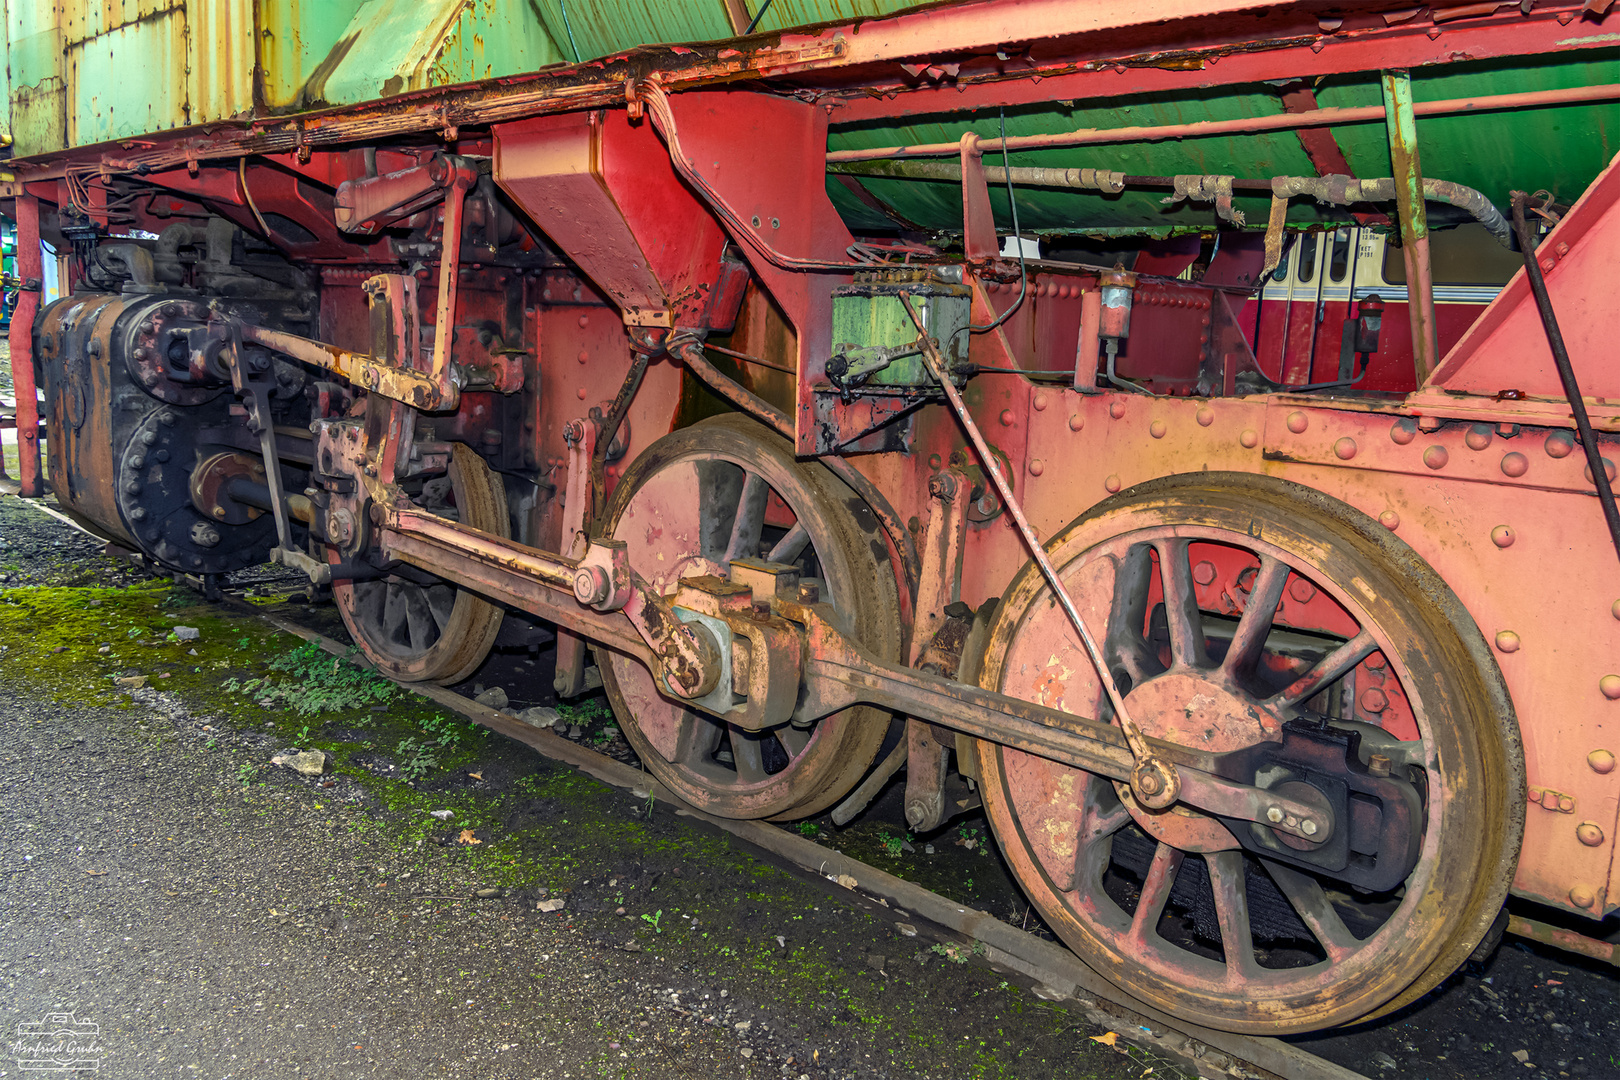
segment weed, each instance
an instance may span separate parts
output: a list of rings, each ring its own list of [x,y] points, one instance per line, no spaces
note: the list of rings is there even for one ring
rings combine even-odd
[[[656,932],[661,933],[660,921],[663,913],[660,908],[655,914],[651,915],[644,913],[639,918],[651,925]]]
[[[909,842],[912,838],[909,833],[904,836],[897,835],[886,832],[879,832],[878,841],[888,855],[892,858],[899,858],[904,850],[910,846]]]
[[[316,642],[308,642],[268,664],[272,671],[289,675],[288,679],[278,680],[268,677],[241,682],[229,680],[221,687],[227,691],[252,696],[268,708],[285,707],[301,716],[358,708],[389,701],[400,692],[394,684],[341,659],[328,656]]]
[[[431,747],[422,743],[413,737],[406,737],[396,746],[396,752],[399,756],[399,768],[402,776],[411,781],[420,779],[439,766],[439,760],[432,752]]]
[[[972,956],[984,954],[986,950],[983,942],[975,941],[971,947],[965,944],[954,942],[937,943],[931,946],[929,951],[957,964],[965,964]]]
[[[239,765],[237,772],[237,779],[243,786],[247,786],[251,784],[258,770],[258,767],[250,763],[245,762]]]
[[[794,824],[793,829],[803,836],[810,838],[814,838],[819,835],[821,828],[818,823],[811,821],[804,821]]]

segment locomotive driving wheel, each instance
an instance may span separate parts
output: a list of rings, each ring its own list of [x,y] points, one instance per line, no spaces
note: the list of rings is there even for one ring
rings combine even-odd
[[[503,609],[472,592],[413,571],[375,580],[333,581],[334,600],[350,634],[365,656],[382,672],[396,680],[450,685],[467,677],[485,660],[499,631],[504,614]],[[473,449],[455,443],[446,476],[427,480],[415,501],[423,508],[496,536],[511,536],[504,486]],[[340,561],[334,548],[328,554],[329,561]]]
[[[705,574],[726,577],[731,559],[751,557],[795,565],[846,622],[852,635],[875,655],[894,660],[901,650],[897,590],[879,525],[862,502],[820,465],[796,462],[788,443],[747,418],[729,414],[668,435],[648,448],[625,472],[605,513],[604,533],[627,543],[630,564],[662,595],[672,594],[681,578]],[[870,707],[854,707],[804,726],[791,723],[754,733],[661,695],[652,675],[637,660],[597,650],[605,688],[628,741],[657,778],[692,804],[719,816],[736,818],[807,817],[831,805],[856,783],[874,758],[888,726],[888,714]]]
[[[988,742],[979,743],[984,802],[1004,854],[1049,925],[1086,961],[1148,1004],[1212,1028],[1280,1033],[1326,1027],[1388,1012],[1428,992],[1467,958],[1501,907],[1516,864],[1524,807],[1523,751],[1503,681],[1471,617],[1434,571],[1379,524],[1315,491],[1268,477],[1207,473],[1149,482],[1099,505],[1048,543],[1051,561],[1100,643],[1132,717],[1146,735],[1246,763],[1235,780],[1336,806],[1332,834],[1321,845],[1250,822],[1218,820],[1182,805],[1156,813],[1133,801],[1129,786]],[[980,685],[1081,715],[1111,718],[1099,680],[1041,575],[1027,565],[1011,586],[993,625]],[[1374,724],[1356,711],[1358,673],[1366,693],[1377,675],[1380,701],[1405,702]]]

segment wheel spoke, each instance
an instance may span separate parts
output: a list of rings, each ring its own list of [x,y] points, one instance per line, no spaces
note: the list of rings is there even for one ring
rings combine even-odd
[[[407,641],[406,608],[402,596],[402,588],[398,582],[391,581],[386,584],[386,592],[383,606],[381,624],[384,640],[403,645]]]
[[[792,725],[788,724],[775,729],[774,734],[790,761],[797,758],[808,745],[810,738],[810,732]]]
[[[765,510],[770,489],[763,477],[754,473],[748,473],[744,482],[733,520],[731,536],[726,550],[724,564],[729,565],[730,561],[741,558],[757,558]]]
[[[434,585],[428,587],[426,591],[428,605],[435,624],[441,634],[448,623],[454,607],[456,596],[455,588],[445,585]]]
[[[1254,671],[1274,622],[1276,611],[1290,572],[1288,565],[1271,556],[1262,556],[1259,570],[1223,663],[1229,675],[1238,679],[1246,678]]]
[[[1272,697],[1268,704],[1280,707],[1293,706],[1313,696],[1354,668],[1379,648],[1370,631],[1364,630],[1330,652],[1287,687]]]
[[[803,523],[796,522],[786,535],[773,546],[766,557],[767,561],[790,564],[797,562],[811,538]]]
[[[712,757],[719,745],[723,729],[719,723],[706,715],[694,711],[686,714],[680,721],[673,754],[670,759],[673,764],[702,769],[713,767]]]
[[[1267,860],[1265,864],[1269,874],[1324,950],[1330,963],[1338,963],[1351,955],[1360,945],[1330,901],[1320,883],[1312,876]]]
[[[1260,969],[1254,953],[1254,944],[1247,905],[1244,858],[1240,851],[1205,854],[1220,929],[1228,980],[1247,980],[1260,973]]]
[[[406,586],[401,591],[405,611],[406,631],[410,647],[413,652],[422,652],[429,648],[439,636],[424,588]]]
[[[1105,656],[1111,666],[1123,669],[1134,686],[1163,671],[1163,667],[1150,649],[1144,636],[1149,586],[1152,570],[1150,549],[1144,544],[1131,550],[1121,561],[1116,573],[1113,597],[1104,642]]]
[[[1176,874],[1184,858],[1184,852],[1161,841],[1157,848],[1145,880],[1132,921],[1129,939],[1140,946],[1154,933],[1170,895]]]
[[[739,782],[747,784],[762,783],[768,779],[763,760],[763,748],[761,740],[752,733],[735,726],[730,726],[730,743]]]
[[[1202,620],[1191,572],[1189,541],[1182,539],[1170,539],[1154,542],[1160,561],[1160,575],[1164,593],[1164,602],[1173,662],[1189,667],[1202,667],[1208,664]]]

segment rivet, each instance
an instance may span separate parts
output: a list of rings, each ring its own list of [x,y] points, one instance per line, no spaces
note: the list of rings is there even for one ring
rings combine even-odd
[[[1048,406],[1048,395],[1044,392],[1038,392],[1034,397],[1032,402],[1033,408],[1037,411],[1044,411]]]
[[[1313,599],[1317,592],[1315,585],[1309,581],[1296,577],[1289,586],[1290,595],[1299,603],[1308,603]]]
[[[1465,437],[1465,444],[1475,451],[1482,451],[1490,445],[1493,435],[1491,427],[1485,424],[1476,424],[1471,426]]]
[[[1395,421],[1390,430],[1390,439],[1398,445],[1409,445],[1415,438],[1418,430],[1416,421],[1410,418],[1404,418]]]
[[[929,456],[928,463],[930,468],[936,470],[940,468],[942,461],[941,455],[936,453]]]
[[[1604,749],[1597,749],[1590,752],[1587,756],[1587,761],[1592,770],[1600,774],[1607,774],[1613,771],[1616,763],[1616,757],[1611,751]]]
[[[581,328],[587,328],[589,324],[589,320],[587,315],[582,314],[578,318],[578,326]]]
[[[1399,514],[1391,510],[1386,510],[1379,515],[1379,520],[1381,524],[1392,531],[1398,528],[1400,521]]]
[[[1122,485],[1120,478],[1117,474],[1111,474],[1105,479],[1104,484],[1105,489],[1110,493],[1116,493],[1121,489]]]
[[[1620,675],[1610,674],[1600,678],[1599,685],[1601,693],[1610,700],[1620,699]]]
[[[1559,431],[1549,435],[1545,441],[1544,448],[1548,456],[1555,458],[1563,458],[1567,456],[1573,451],[1575,444],[1574,438],[1569,432]]]
[[[1620,620],[1620,599],[1617,599],[1611,606],[1611,613],[1616,620]]]
[[[1258,443],[1259,439],[1257,432],[1252,429],[1245,429],[1240,435],[1239,440],[1241,445],[1245,448],[1253,449]]]
[[[1115,419],[1119,419],[1123,417],[1125,413],[1125,406],[1123,402],[1115,400],[1109,407],[1110,415]]]
[[[1151,436],[1156,439],[1162,439],[1165,435],[1168,429],[1162,420],[1155,420],[1150,425],[1149,431]]]
[[[1302,411],[1294,411],[1287,416],[1286,425],[1290,431],[1296,434],[1302,433],[1308,428],[1308,416]]]
[[[1444,446],[1435,445],[1427,448],[1423,454],[1423,463],[1432,470],[1442,469],[1447,463],[1450,456]]]
[[[1614,481],[1616,477],[1616,469],[1614,463],[1607,458],[1603,458],[1602,460],[1605,473],[1609,481]],[[1593,474],[1589,463],[1584,469],[1584,475],[1587,482],[1592,484],[1593,480]]]
[[[576,395],[579,400],[584,400],[587,395],[587,390],[583,387],[579,387],[576,392]]]
[[[1069,431],[1077,431],[1086,426],[1086,418],[1077,413],[1069,413]],[[1615,602],[1620,604],[1620,601]]]
[[[583,364],[588,363],[589,355],[587,350],[581,350],[578,355],[578,363]]]
[[[1503,456],[1500,466],[1503,473],[1510,477],[1522,477],[1528,470],[1528,459],[1524,454],[1517,452],[1511,452]]]
[[[1016,418],[1012,410],[1008,409],[1003,409],[999,416],[1000,423],[1004,426],[1008,427],[1012,426]]]
[[[1516,534],[1511,527],[1504,525],[1494,527],[1490,534],[1493,543],[1500,548],[1504,549],[1511,546],[1516,541]]]
[[[1590,908],[1594,905],[1596,897],[1593,889],[1589,886],[1582,884],[1577,884],[1570,889],[1568,895],[1572,904],[1583,909]]]
[[[1357,451],[1357,444],[1353,438],[1346,436],[1336,441],[1334,448],[1336,456],[1343,460],[1348,460],[1354,457]]]
[[[1215,416],[1214,411],[1206,407],[1201,407],[1194,416],[1200,426],[1208,427],[1213,423]]]
[[[1594,847],[1601,845],[1605,837],[1602,829],[1597,823],[1590,821],[1582,821],[1576,828],[1577,837],[1583,845]]]
[[[1038,477],[1044,473],[1044,463],[1042,459],[1037,458],[1031,460],[1028,465],[1028,469],[1031,474]]]
[[[1509,630],[1504,630],[1497,633],[1495,643],[1498,650],[1504,653],[1512,653],[1518,651],[1522,642],[1518,634]]]
[[[1359,700],[1360,707],[1366,712],[1375,714],[1383,712],[1389,705],[1387,695],[1381,690],[1375,687],[1368,689],[1361,694]]]
[[[1555,264],[1555,260],[1551,258],[1546,258],[1541,261],[1543,272],[1551,272],[1554,268]]]
[[[1192,575],[1195,582],[1202,586],[1209,586],[1216,578],[1216,568],[1212,562],[1206,560],[1198,562],[1193,568]]]

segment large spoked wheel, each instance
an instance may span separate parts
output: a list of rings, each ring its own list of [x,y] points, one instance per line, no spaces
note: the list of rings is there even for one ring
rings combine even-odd
[[[1157,814],[1134,803],[1127,786],[990,743],[979,743],[984,799],[995,833],[1019,879],[1049,923],[1082,958],[1146,1003],[1214,1029],[1284,1033],[1343,1024],[1392,1010],[1428,992],[1467,958],[1501,907],[1516,864],[1523,821],[1523,762],[1517,727],[1502,679],[1472,619],[1441,579],[1406,546],[1364,515],[1307,488],[1264,477],[1209,473],[1146,483],[1098,506],[1048,543],[1053,563],[1102,646],[1132,716],[1149,736],[1216,753],[1274,746],[1276,725],[1359,738],[1359,767],[1342,748],[1339,765],[1359,777],[1387,775],[1402,784],[1411,808],[1401,829],[1408,861],[1395,862],[1395,881],[1373,890],[1367,869],[1389,852],[1351,852],[1350,868],[1327,872],[1242,848],[1232,827],[1181,806]],[[980,685],[1081,715],[1111,717],[1096,675],[1041,576],[1026,566],[999,608]],[[1288,786],[1291,772],[1266,764],[1252,782]],[[1368,801],[1351,797],[1351,811],[1365,847]],[[1367,701],[1389,704],[1368,723]],[[1311,846],[1292,836],[1284,853]]]
[[[789,443],[744,417],[721,416],[671,434],[649,447],[624,473],[606,514],[604,532],[627,543],[630,564],[662,594],[671,595],[681,578],[709,574],[726,577],[731,559],[756,556],[799,566],[803,578],[818,581],[822,599],[836,609],[858,641],[881,658],[895,659],[900,647],[898,601],[894,580],[877,522],[855,496],[820,465],[795,462]],[[654,775],[688,802],[718,816],[737,818],[794,818],[815,814],[842,797],[872,763],[888,725],[887,713],[857,706],[820,720],[808,729],[789,724],[755,734],[683,705],[660,690],[651,673],[636,660],[598,650],[604,686],[627,739]]]
[[[400,681],[454,683],[469,676],[486,658],[499,631],[504,614],[503,609],[472,592],[447,583],[394,575],[378,580],[333,583],[334,600],[350,634],[366,657],[383,673]],[[416,501],[425,509],[497,536],[511,536],[504,487],[498,477],[472,449],[455,443],[447,476],[427,481]],[[338,561],[335,551],[328,558]]]

